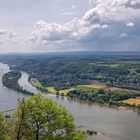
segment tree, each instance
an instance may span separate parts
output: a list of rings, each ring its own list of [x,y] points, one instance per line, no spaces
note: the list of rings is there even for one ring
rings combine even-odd
[[[7,132],[7,127],[4,116],[0,113],[0,140],[9,140],[8,136],[6,132]]]
[[[60,93],[59,92],[58,90],[56,93],[56,94],[58,97]]]
[[[14,119],[15,125],[15,127],[14,128],[16,133],[15,138],[16,140],[20,140],[24,135],[24,132],[23,131],[25,126],[24,126],[26,117],[26,113],[25,115],[26,110],[25,99],[24,98],[20,100],[19,98],[18,103],[19,106],[17,107],[15,121]]]
[[[84,140],[84,136],[81,132],[77,132],[75,127],[74,120],[71,114],[67,112],[67,110],[52,100],[47,98],[40,94],[31,97],[26,100],[22,99],[23,100],[19,100],[19,104],[16,110],[15,116],[14,117],[16,118],[14,123],[16,127],[14,127],[16,131],[16,139],[19,140],[25,139],[40,140]]]
[[[98,94],[105,94],[105,91],[103,89],[99,89],[98,92]]]
[[[138,111],[140,111],[140,105],[138,105]]]

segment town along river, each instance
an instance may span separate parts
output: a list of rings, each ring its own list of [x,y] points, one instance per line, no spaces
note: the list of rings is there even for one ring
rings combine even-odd
[[[71,112],[73,115],[75,119],[77,126],[81,129],[87,130],[88,129],[103,133],[101,135],[95,136],[88,138],[90,140],[140,140],[140,114],[131,110],[120,110],[120,109],[103,106],[92,104],[85,103],[77,101],[75,101],[62,97],[57,98],[55,95],[50,94],[46,94],[44,95],[56,101],[67,108],[69,112]],[[10,110],[15,108],[17,104],[17,98],[28,97],[28,95],[3,87],[2,82],[2,75],[7,72],[9,71],[9,67],[7,65],[1,64],[0,65],[0,111]],[[20,86],[21,86],[27,90],[29,90],[32,92],[38,92],[28,81],[28,74],[24,72],[22,72],[22,76],[20,80],[19,81]]]

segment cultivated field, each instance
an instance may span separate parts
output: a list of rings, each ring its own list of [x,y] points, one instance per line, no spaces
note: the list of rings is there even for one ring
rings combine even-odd
[[[88,87],[98,89],[104,89],[108,87],[104,84],[100,84],[96,83],[94,84],[86,85],[86,87]]]
[[[109,87],[104,84],[100,83],[95,83],[88,85],[84,85],[87,87],[97,89],[101,89],[113,91],[126,92],[133,93],[131,94],[136,93],[140,93],[140,91],[135,90],[131,90],[122,88],[114,87]]]
[[[140,105],[140,99],[130,99],[122,101],[124,103],[130,104],[131,105],[135,105],[133,104],[138,105]]]

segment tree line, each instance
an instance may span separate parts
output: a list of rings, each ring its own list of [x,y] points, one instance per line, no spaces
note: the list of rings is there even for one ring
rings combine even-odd
[[[80,85],[89,84],[94,82],[103,83],[107,85],[108,86],[112,86],[116,87],[129,89],[138,90],[140,91],[140,73],[139,56],[135,57],[127,56],[127,58],[124,56],[117,56],[119,57],[111,56],[95,56],[85,57],[81,56],[75,57],[58,57],[54,55],[52,58],[50,58],[46,56],[42,56],[38,57],[32,56],[25,58],[19,59],[7,60],[8,64],[10,64],[12,70],[22,70],[27,72],[30,74],[31,78],[35,78],[44,86],[51,86],[55,87],[55,89],[59,90],[63,89],[67,89],[71,87],[76,85]]]
[[[126,100],[130,98],[136,98],[134,97],[140,96],[140,94],[132,94],[125,92],[121,92],[117,91],[111,92],[113,91],[101,89],[97,90],[91,89],[93,90],[81,89],[80,88],[78,89],[72,90],[68,92],[67,96],[73,99],[77,99],[82,101],[98,103],[102,104],[106,104],[118,106],[132,106],[125,103],[121,102],[122,100]],[[139,106],[131,105],[136,108],[140,108],[140,106]]]

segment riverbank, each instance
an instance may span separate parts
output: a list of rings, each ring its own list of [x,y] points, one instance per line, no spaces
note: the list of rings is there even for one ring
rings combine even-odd
[[[75,119],[76,125],[82,130],[93,130],[99,132],[101,132],[103,135],[92,136],[87,138],[87,140],[115,140],[134,139],[139,140],[140,135],[139,131],[140,127],[140,118],[138,113],[130,110],[116,109],[118,108],[109,107],[102,105],[95,104],[91,103],[87,103],[76,101],[69,99],[64,96],[64,97],[57,98],[56,95],[52,94],[45,94],[46,97],[54,100],[60,104],[66,107],[68,111],[72,113]],[[10,70],[5,65],[1,68],[4,69],[0,71],[0,96],[2,101],[4,101],[5,102],[0,102],[0,111],[9,110],[15,108],[17,105],[17,99],[20,98],[27,98],[30,96],[14,90],[13,90],[3,87],[1,81],[2,75],[8,71]],[[31,90],[31,87],[30,83],[27,83],[29,75],[26,73],[22,73],[21,82],[20,81],[20,86],[25,86],[30,90],[34,91],[34,86]],[[26,83],[30,85],[30,86],[25,85],[25,83]],[[134,132],[134,128],[135,126],[135,130]],[[37,89],[36,92],[38,92]]]
[[[93,83],[91,86],[85,85],[81,85],[73,87],[69,89],[63,90],[57,90],[53,87],[43,87],[39,82],[37,79],[33,78],[29,78],[29,82],[35,87],[42,90],[42,91],[50,93],[55,94],[58,96],[66,96],[71,99],[76,100],[82,101],[86,103],[95,103],[107,106],[119,108],[117,109],[131,109],[139,112],[140,110],[140,105],[138,104],[130,104],[127,102],[125,102],[125,100],[129,100],[132,97],[139,96],[140,93],[138,91],[134,91],[134,92],[124,89],[125,90],[118,88],[110,88],[113,90],[109,91],[107,86],[102,87],[104,86],[97,84],[99,85],[95,87],[95,84],[93,88]]]

